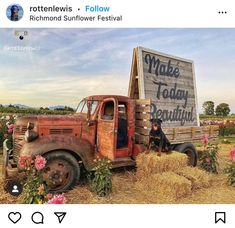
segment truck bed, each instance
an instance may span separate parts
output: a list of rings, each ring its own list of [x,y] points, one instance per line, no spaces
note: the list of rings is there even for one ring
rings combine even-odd
[[[212,125],[214,126],[201,126],[179,127],[175,127],[169,128],[171,127],[164,128],[163,126],[163,130],[171,144],[177,144],[185,142],[192,142],[201,140],[201,139],[204,134],[208,135],[209,139],[215,139],[218,137],[219,133],[219,126]],[[145,99],[141,100],[135,100],[136,105],[135,112],[135,122],[136,120],[135,129],[135,142],[139,144],[141,143],[146,144],[148,144],[149,138],[149,132],[151,128],[151,124],[150,122],[151,116],[150,111],[151,113],[151,100],[149,99]]]

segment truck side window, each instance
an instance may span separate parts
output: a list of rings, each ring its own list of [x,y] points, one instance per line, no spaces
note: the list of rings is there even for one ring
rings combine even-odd
[[[108,101],[107,103],[106,101],[103,111],[102,116],[101,118],[105,120],[113,120],[114,114],[114,102],[112,101]]]
[[[122,118],[126,119],[127,117],[127,108],[125,104],[120,104],[119,102],[118,108],[119,118]]]

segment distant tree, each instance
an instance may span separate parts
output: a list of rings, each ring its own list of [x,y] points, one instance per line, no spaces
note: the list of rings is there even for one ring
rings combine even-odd
[[[47,107],[45,107],[44,110],[51,110]]]
[[[202,104],[204,105],[202,106],[204,110],[204,114],[207,115],[214,115],[214,102],[212,101],[206,101]]]
[[[42,107],[40,107],[40,110],[44,110],[44,108]]]
[[[8,107],[12,107],[10,108],[15,107],[11,104],[10,103]]]
[[[65,106],[65,110],[68,111],[74,111],[74,109],[68,106]]]
[[[229,104],[225,103],[220,103],[222,104],[219,104],[216,108],[215,112],[217,116],[228,116],[230,112]]]
[[[54,109],[57,111],[74,111],[74,109],[68,106],[63,106],[65,107],[60,107]]]

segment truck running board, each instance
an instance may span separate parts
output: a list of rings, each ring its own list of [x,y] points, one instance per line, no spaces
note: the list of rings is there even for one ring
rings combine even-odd
[[[112,168],[115,168],[129,166],[135,166],[136,164],[135,160],[131,159],[133,158],[128,157],[124,157],[122,158],[118,158],[113,161],[112,162]]]

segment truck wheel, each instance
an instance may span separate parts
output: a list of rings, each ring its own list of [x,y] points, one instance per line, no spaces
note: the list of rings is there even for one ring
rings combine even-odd
[[[47,183],[50,192],[64,192],[69,190],[75,186],[78,182],[80,177],[80,168],[78,163],[76,159],[72,155],[67,152],[63,151],[55,151],[44,155],[47,161],[44,171],[43,178]]]
[[[198,153],[197,153],[196,149],[192,143],[182,143],[184,144],[180,144],[175,147],[175,150],[179,152],[184,153],[188,156],[188,164],[192,166],[196,166],[197,164],[198,157]]]

